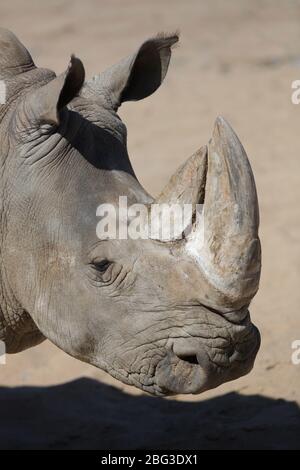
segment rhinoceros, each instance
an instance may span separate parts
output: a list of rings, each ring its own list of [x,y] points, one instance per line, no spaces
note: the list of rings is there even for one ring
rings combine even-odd
[[[217,117],[210,142],[195,153],[176,171],[161,194],[155,199],[141,186],[130,163],[126,143],[126,127],[116,112],[123,102],[140,100],[152,94],[161,84],[167,72],[173,46],[178,40],[178,35],[161,34],[145,41],[134,53],[86,82],[84,67],[80,59],[73,55],[65,72],[57,76],[53,71],[35,66],[30,54],[14,34],[5,29],[0,29],[0,79],[6,97],[0,109],[1,195],[1,282],[0,339],[5,342],[7,353],[16,353],[39,344],[46,338],[70,355],[104,370],[122,382],[159,396],[183,393],[200,393],[246,374],[251,370],[260,344],[259,330],[251,323],[248,307],[258,289],[261,266],[258,203],[254,179],[247,156],[237,136],[224,118]],[[97,206],[106,203],[117,205],[120,195],[127,197],[130,204],[138,203],[149,207],[155,203],[203,204],[204,239],[200,242],[200,229],[195,217],[187,235],[175,240],[155,238],[100,239],[96,234]]]

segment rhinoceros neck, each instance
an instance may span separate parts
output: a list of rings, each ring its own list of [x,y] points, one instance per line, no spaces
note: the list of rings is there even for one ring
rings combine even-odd
[[[27,312],[22,307],[18,301],[11,287],[7,276],[5,264],[5,250],[9,250],[9,236],[5,235],[5,228],[6,224],[4,214],[0,214],[1,218],[1,230],[0,253],[0,340],[4,342],[7,353],[15,353],[23,350],[40,343],[45,339]]]
[[[5,264],[5,251],[9,243],[5,228],[6,226],[5,217],[2,204],[1,223],[0,261],[0,340],[5,343],[5,348],[7,353],[15,353],[23,350],[40,343],[45,339],[35,324],[30,316],[22,307],[19,303],[13,291],[7,278]]]
[[[9,234],[6,233],[6,217],[3,209],[4,205],[1,203],[1,215],[0,262],[0,340],[5,343],[5,348],[7,353],[15,353],[23,350],[40,343],[45,339],[36,326],[28,313],[22,307],[18,301],[11,287],[7,274],[5,262],[5,251],[9,250]],[[3,191],[3,182],[0,187]]]
[[[9,246],[9,235],[6,230],[7,222],[7,213],[9,206],[9,194],[10,190],[9,181],[9,174],[13,171],[10,163],[11,153],[13,150],[9,142],[9,130],[11,118],[14,114],[19,101],[27,93],[32,89],[41,86],[51,80],[56,75],[52,72],[44,69],[39,69],[33,66],[30,66],[18,69],[16,74],[4,74],[0,66],[0,75],[4,81],[6,86],[6,100],[5,104],[0,106],[0,219],[1,228],[0,233],[0,340],[4,341],[7,353],[15,353],[39,343],[45,339],[38,329],[29,315],[18,302],[13,291],[10,287],[6,274],[5,263],[5,251]]]

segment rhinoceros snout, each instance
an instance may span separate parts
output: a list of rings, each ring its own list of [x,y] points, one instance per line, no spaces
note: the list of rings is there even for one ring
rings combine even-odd
[[[254,325],[250,324],[233,340],[231,335],[227,338],[217,338],[209,340],[205,340],[201,338],[176,338],[171,348],[167,353],[164,359],[158,364],[156,372],[156,382],[164,395],[181,394],[197,394],[216,387],[223,383],[236,379],[248,373],[252,369],[256,355],[260,346],[260,335],[258,330]]]

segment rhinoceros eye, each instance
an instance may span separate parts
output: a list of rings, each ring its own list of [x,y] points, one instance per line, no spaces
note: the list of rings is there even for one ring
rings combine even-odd
[[[104,260],[98,261],[93,262],[93,265],[96,270],[101,273],[105,273],[109,267],[109,266],[113,263],[106,259],[102,259]]]

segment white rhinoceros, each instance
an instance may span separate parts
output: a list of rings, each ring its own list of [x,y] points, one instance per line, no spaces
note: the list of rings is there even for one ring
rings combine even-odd
[[[116,112],[123,101],[144,99],[158,88],[166,75],[173,45],[178,39],[177,35],[158,36],[143,43],[138,51],[86,83],[83,63],[73,56],[66,72],[57,77],[51,70],[36,67],[28,51],[10,31],[0,29],[0,80],[5,93],[5,102],[0,107],[1,195],[1,228],[0,339],[6,342],[7,353],[15,353],[37,344],[47,338],[70,355],[103,369],[118,379],[154,394],[199,393],[251,371],[260,341],[259,333],[250,321],[248,307],[258,288],[260,273],[260,245],[258,237],[258,205],[254,180],[248,159],[237,137],[223,118],[217,118],[211,142],[197,152],[177,171],[156,201],[140,186],[129,160],[126,143],[126,127]],[[129,204],[140,203],[150,207],[153,202],[204,205],[204,240],[200,243],[198,221],[194,218],[188,234],[176,240],[146,239],[98,239],[96,232],[98,204],[118,204],[119,195],[127,196]]]

